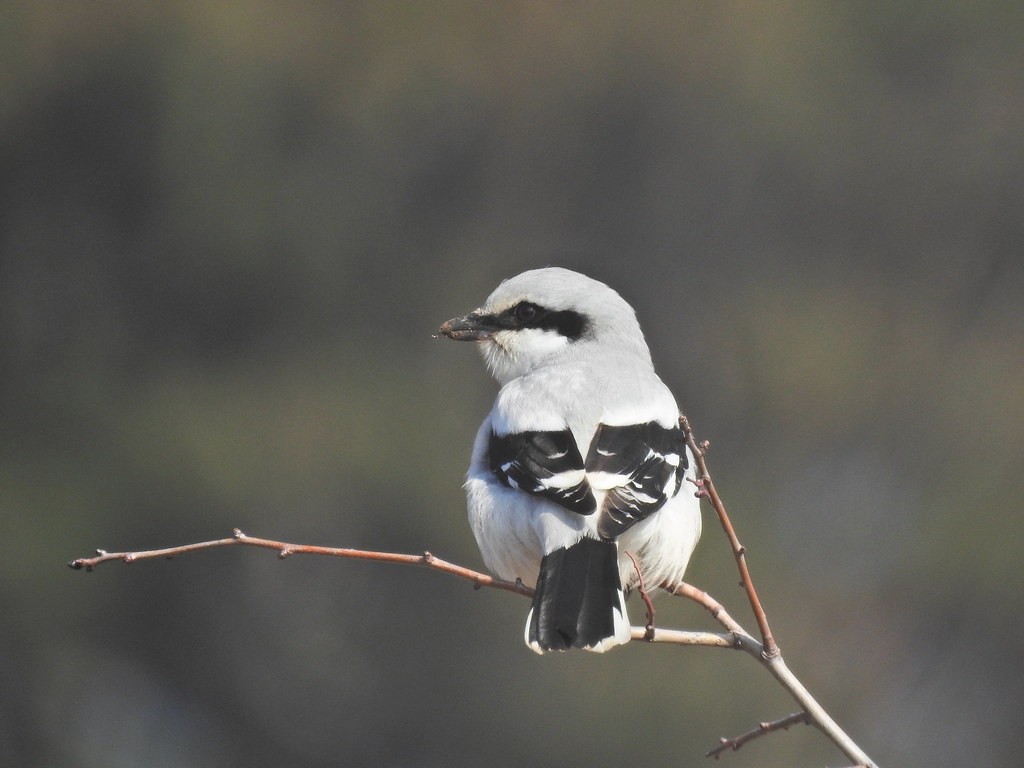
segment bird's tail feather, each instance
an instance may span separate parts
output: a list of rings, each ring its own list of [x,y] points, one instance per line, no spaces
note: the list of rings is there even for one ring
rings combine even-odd
[[[538,653],[575,648],[601,652],[630,640],[630,629],[618,567],[618,550],[615,543],[585,537],[574,545],[553,551],[542,559],[530,613],[527,620],[525,638],[528,645]]]

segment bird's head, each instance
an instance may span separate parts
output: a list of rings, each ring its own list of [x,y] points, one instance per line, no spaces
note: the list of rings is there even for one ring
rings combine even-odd
[[[625,300],[605,284],[568,269],[551,267],[528,271],[503,281],[482,306],[466,315],[450,319],[440,327],[439,334],[454,340],[476,342],[492,374],[503,384],[543,365],[578,354],[581,350],[590,349],[596,354],[633,353],[649,357],[644,339],[633,310]]]

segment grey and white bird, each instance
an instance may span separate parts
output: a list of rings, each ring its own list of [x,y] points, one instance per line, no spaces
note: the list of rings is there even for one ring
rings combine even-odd
[[[700,503],[684,481],[695,477],[695,465],[678,424],[679,412],[674,397],[655,372],[646,342],[632,307],[607,285],[564,268],[530,270],[501,283],[480,308],[444,323],[438,332],[450,339],[475,342],[501,390],[477,434],[466,484],[469,520],[486,566],[501,579],[519,579],[536,590],[524,632],[527,644],[538,653],[576,648],[602,652],[631,638],[624,596],[642,581],[649,588],[681,580],[701,530]]]

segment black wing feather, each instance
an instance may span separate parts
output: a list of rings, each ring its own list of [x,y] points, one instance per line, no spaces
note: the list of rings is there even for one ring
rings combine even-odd
[[[609,490],[603,504],[598,524],[599,535],[606,539],[614,539],[633,525],[657,511],[666,501],[677,493],[688,465],[683,434],[680,427],[666,428],[654,421],[641,424],[625,426],[600,425],[587,456],[586,466],[587,472],[601,472],[622,476],[623,483]]]
[[[545,497],[571,511],[583,515],[589,515],[596,511],[596,500],[583,474],[584,462],[570,430],[556,431],[530,431],[499,436],[492,431],[489,442],[489,467],[503,485]],[[579,482],[566,485],[565,473],[580,473]]]

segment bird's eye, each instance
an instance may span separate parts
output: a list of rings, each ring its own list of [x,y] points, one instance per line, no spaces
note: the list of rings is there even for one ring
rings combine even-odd
[[[522,323],[527,323],[535,319],[538,313],[538,307],[533,304],[524,302],[516,306],[515,311],[516,318]]]

